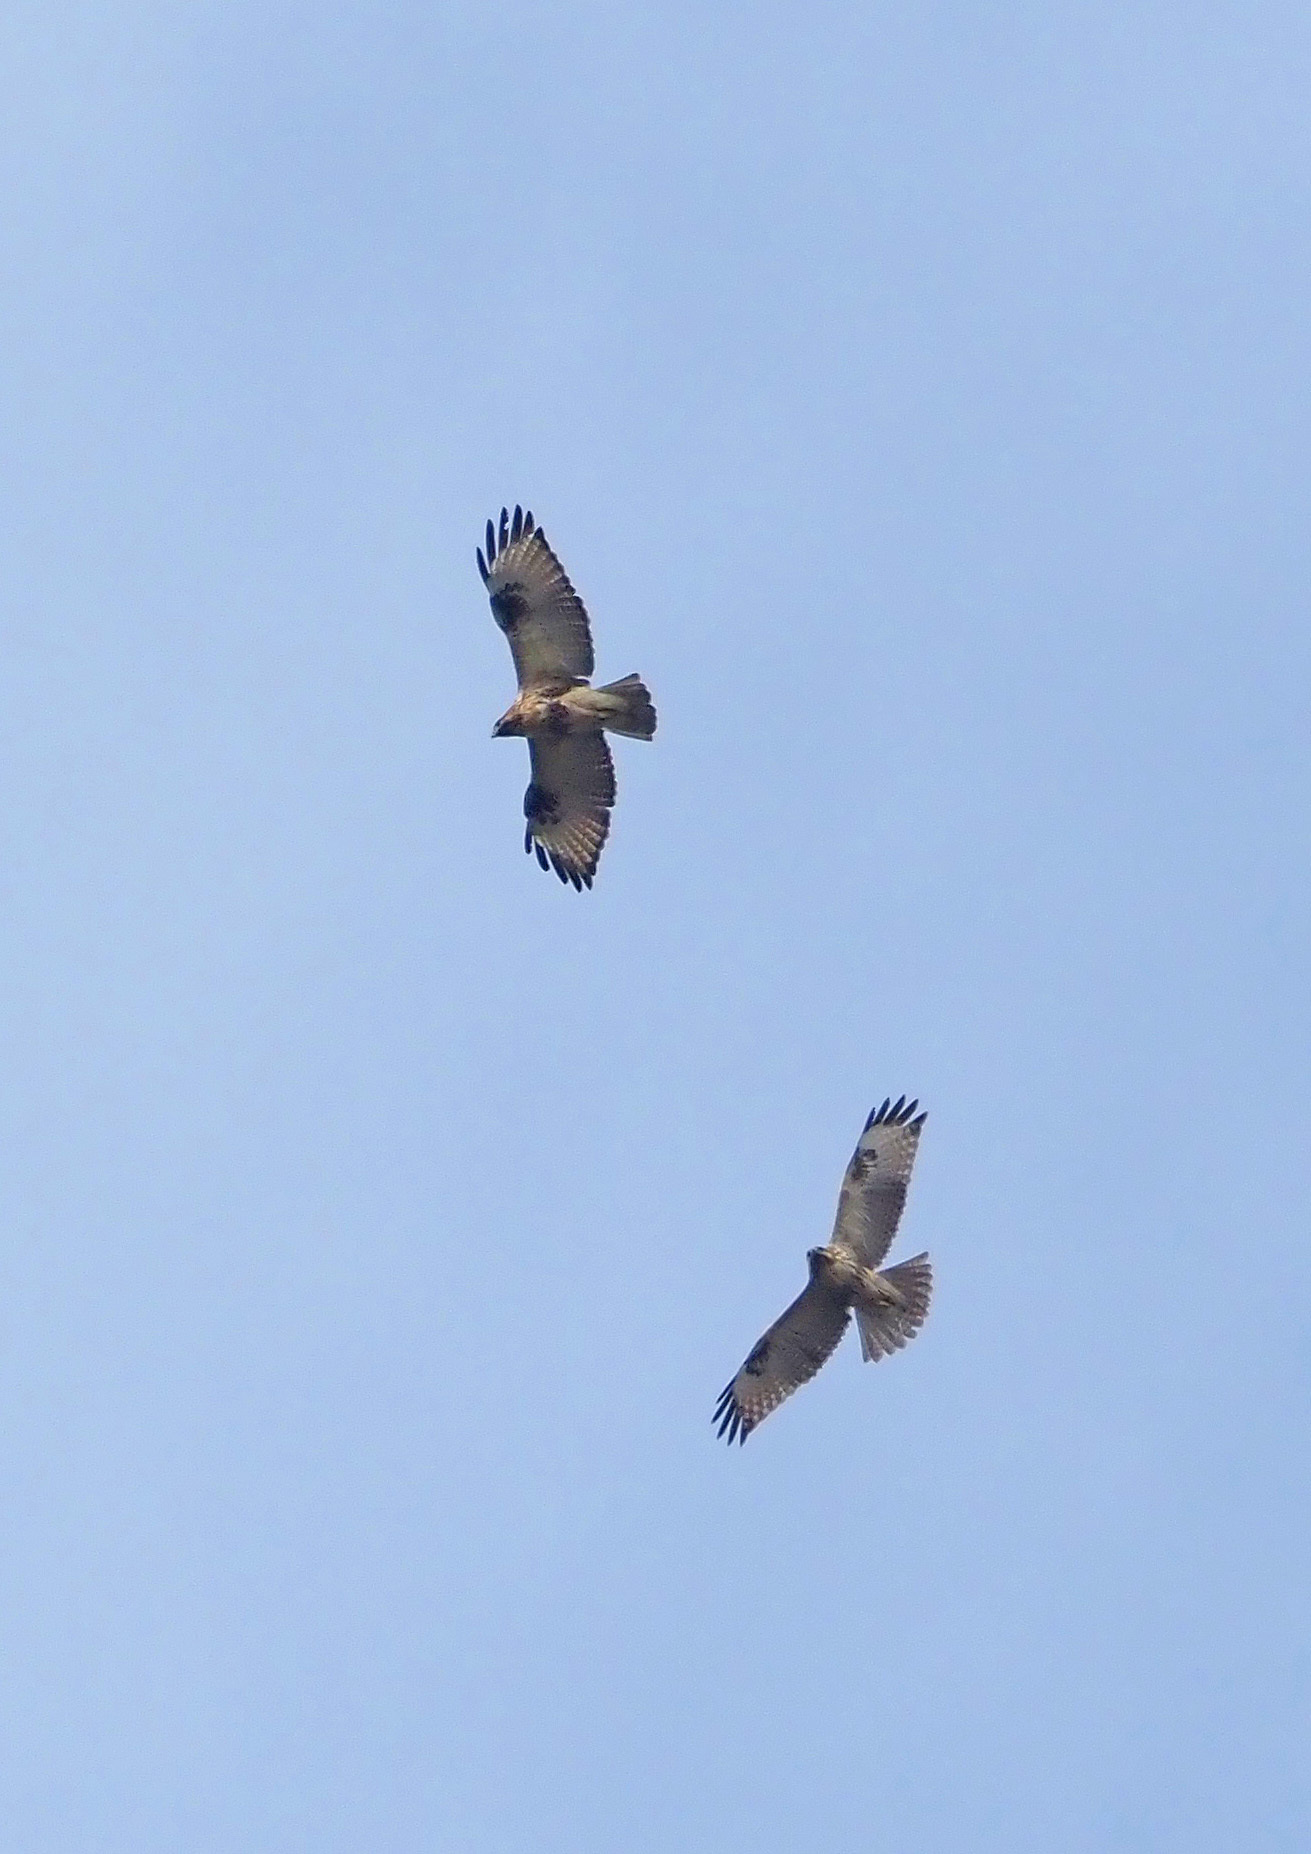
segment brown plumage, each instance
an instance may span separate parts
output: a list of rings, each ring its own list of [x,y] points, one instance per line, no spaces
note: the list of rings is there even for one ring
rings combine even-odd
[[[926,1319],[933,1280],[927,1253],[882,1271],[879,1267],[897,1231],[926,1114],[915,1115],[918,1103],[901,1097],[895,1104],[888,1099],[870,1115],[843,1179],[834,1229],[828,1245],[808,1251],[810,1278],[806,1288],[762,1337],[719,1398],[714,1415],[719,1435],[742,1444],[753,1429],[796,1389],[813,1377],[838,1345],[855,1311],[864,1360],[875,1361],[908,1344]]]
[[[590,888],[608,831],[615,795],[614,767],[604,731],[646,740],[653,738],[657,718],[649,693],[637,674],[595,689],[590,686],[594,655],[587,611],[533,515],[516,506],[512,519],[503,507],[498,532],[489,520],[486,531],[486,558],[479,547],[476,560],[497,622],[509,642],[520,688],[515,701],[495,725],[493,737],[522,735],[529,740],[531,778],[524,797],[525,851],[535,850],[542,869],[553,868],[562,882]]]

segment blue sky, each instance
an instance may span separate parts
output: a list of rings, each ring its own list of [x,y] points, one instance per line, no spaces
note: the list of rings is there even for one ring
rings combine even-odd
[[[0,23],[3,1117],[0,1283],[0,1816],[14,1850],[670,1850],[1295,1850],[1311,1836],[1307,1240],[1309,20],[1292,6],[111,5],[12,5]],[[642,671],[662,718],[654,746],[618,742],[619,805],[594,893],[565,891],[521,853],[522,744],[489,739],[513,684],[472,560],[487,515],[518,499],[534,507],[592,610],[602,678]],[[930,1109],[898,1255],[929,1248],[938,1288],[924,1335],[891,1362],[863,1368],[854,1340],[740,1451],[714,1442],[711,1405],[752,1341],[799,1287],[868,1107],[906,1089]]]

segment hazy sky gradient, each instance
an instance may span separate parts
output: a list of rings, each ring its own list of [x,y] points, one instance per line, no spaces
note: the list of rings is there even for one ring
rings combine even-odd
[[[1308,382],[1311,18],[1293,4],[640,6],[14,4],[0,21],[0,515],[4,1246],[0,1250],[0,1840],[21,1854],[855,1850],[1267,1854],[1311,1846],[1308,1320]],[[472,558],[487,515],[531,504],[592,610],[601,678],[641,671],[661,711],[655,745],[619,741],[616,823],[592,895],[565,891],[521,853],[524,746],[489,739],[514,685]],[[875,1369],[851,1338],[821,1376],[732,1454],[712,1437],[713,1400],[829,1231],[840,1174],[870,1105],[906,1089],[930,1109],[898,1256],[929,1247],[939,1285],[924,1335]]]

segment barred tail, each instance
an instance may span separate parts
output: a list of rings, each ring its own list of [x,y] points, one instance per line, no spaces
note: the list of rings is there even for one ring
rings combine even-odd
[[[864,1361],[875,1361],[906,1345],[917,1333],[927,1316],[932,1286],[932,1272],[927,1254],[923,1254],[880,1272],[883,1280],[898,1293],[899,1304],[856,1304],[855,1310]]]
[[[599,698],[606,698],[603,705],[598,704],[603,726],[610,732],[649,741],[656,731],[657,717],[649,692],[638,674],[631,674],[618,681],[598,688],[592,693]]]

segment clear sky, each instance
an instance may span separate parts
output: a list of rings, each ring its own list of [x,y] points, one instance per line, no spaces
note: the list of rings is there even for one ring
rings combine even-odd
[[[1308,387],[1311,17],[1295,4],[849,5],[9,3],[0,22],[0,789],[3,1244],[0,1248],[0,1837],[15,1854],[854,1850],[1265,1854],[1311,1847],[1311,1319],[1308,1314]],[[620,801],[594,893],[565,891],[521,852],[524,745],[489,738],[514,684],[473,563],[485,518],[516,499],[534,508],[592,610],[601,678],[641,671],[661,712],[656,743],[617,742]],[[938,1288],[923,1336],[876,1368],[850,1337],[822,1375],[731,1454],[709,1424],[716,1393],[802,1281],[869,1107],[906,1089],[930,1109],[898,1255],[930,1249]]]

